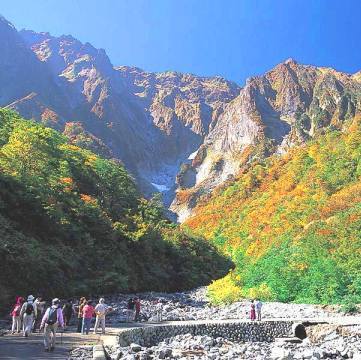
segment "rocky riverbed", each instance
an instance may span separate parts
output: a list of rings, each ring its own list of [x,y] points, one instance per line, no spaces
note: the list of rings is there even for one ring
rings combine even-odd
[[[310,334],[316,334],[298,343],[291,343],[287,342],[283,339],[278,339],[274,342],[270,343],[258,342],[236,343],[227,340],[223,338],[214,338],[207,336],[193,336],[190,334],[181,335],[166,339],[155,346],[146,348],[134,343],[127,347],[115,347],[107,349],[112,359],[137,360],[164,359],[192,359],[196,360],[211,359],[215,360],[248,359],[263,360],[272,359],[276,360],[299,359],[350,359],[361,360],[361,326],[354,327],[340,326],[319,325],[310,330]]]
[[[211,306],[208,301],[206,295],[206,288],[201,288],[190,292],[168,294],[160,293],[147,293],[134,295],[141,299],[142,307],[141,311],[144,316],[143,320],[147,319],[150,321],[155,320],[154,316],[157,306],[155,303],[158,299],[162,304],[161,308],[163,321],[214,320],[237,319],[249,319],[250,301],[241,301],[225,306]],[[264,303],[262,313],[264,319],[285,318],[299,319],[326,318],[340,316],[338,307],[309,305],[310,304],[287,304],[275,302]],[[110,323],[115,324],[126,321],[126,309],[128,298],[133,295],[119,295],[107,299],[108,303],[114,310],[109,319]]]
[[[115,346],[106,348],[112,360],[118,359],[131,360],[164,359],[212,359],[217,360],[230,359],[255,359],[259,360],[274,359],[283,360],[288,359],[352,359],[361,360],[361,326],[332,326],[323,324],[307,327],[308,338],[298,343],[290,343],[278,338],[275,342],[233,342],[220,337],[214,338],[204,335],[203,336],[187,334],[170,337],[151,347],[143,347],[138,344],[134,343],[126,347]],[[161,302],[162,321],[222,320],[231,319],[249,319],[250,301],[242,301],[226,306],[211,306],[207,300],[205,287],[190,292],[169,294],[159,293],[147,293],[134,295],[139,297],[142,305],[143,321],[154,321],[157,307],[157,300]],[[333,317],[348,316],[341,313],[339,307],[321,306],[302,304],[286,304],[274,302],[263,304],[263,319],[270,319],[278,318],[287,319],[308,319],[323,318],[330,321]],[[128,299],[133,295],[118,295],[106,299],[108,304],[114,309],[107,322],[108,326],[117,326],[126,320],[126,308]],[[70,359],[92,359],[88,348],[73,350]]]

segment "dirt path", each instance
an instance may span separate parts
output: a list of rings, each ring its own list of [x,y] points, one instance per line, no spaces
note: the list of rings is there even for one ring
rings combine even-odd
[[[24,337],[20,334],[11,335],[11,334],[0,337],[0,359],[3,360],[42,360],[49,359],[64,360],[68,358],[69,352],[72,348],[82,345],[94,345],[102,342],[101,335],[83,335],[76,333],[71,330],[64,332],[62,338],[60,334],[58,334],[56,347],[54,352],[45,352],[43,342],[43,334],[36,333],[27,338]]]

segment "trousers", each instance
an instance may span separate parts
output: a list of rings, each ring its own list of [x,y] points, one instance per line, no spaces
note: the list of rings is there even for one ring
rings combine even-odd
[[[34,320],[34,318],[33,314],[29,315],[25,313],[23,317],[23,328],[24,336],[29,336],[32,331],[33,324]]]
[[[97,314],[96,319],[94,330],[94,333],[96,333],[98,329],[99,326],[101,326],[103,335],[105,332],[105,315],[102,315],[98,316]]]
[[[46,324],[45,323],[44,336],[44,344],[45,348],[50,350],[50,349],[55,347],[56,339],[56,333],[58,325],[56,323],[52,325]]]
[[[12,332],[16,332],[15,331],[19,333],[21,329],[21,320],[20,316],[13,316],[12,319]]]

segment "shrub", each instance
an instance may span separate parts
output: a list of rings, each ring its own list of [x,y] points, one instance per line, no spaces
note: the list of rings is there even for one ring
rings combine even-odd
[[[242,291],[237,283],[237,279],[233,272],[231,272],[223,278],[213,281],[208,287],[208,296],[211,303],[215,305],[228,304],[240,300],[242,297]]]
[[[259,299],[265,301],[269,301],[274,299],[274,295],[272,291],[268,285],[264,283],[262,283],[257,287],[253,287],[248,289],[244,291],[244,297],[250,299]]]

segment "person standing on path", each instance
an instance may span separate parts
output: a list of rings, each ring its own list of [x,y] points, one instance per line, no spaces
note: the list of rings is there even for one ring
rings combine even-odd
[[[134,311],[135,303],[132,297],[128,300],[127,307],[127,322],[131,322],[133,319],[134,315]]]
[[[140,321],[140,318],[141,304],[140,300],[137,296],[134,301],[135,307],[135,315],[134,320],[135,322]]]
[[[31,334],[33,326],[34,320],[35,319],[37,315],[37,311],[36,307],[34,303],[34,296],[30,295],[29,295],[26,302],[23,303],[21,310],[20,315],[23,320],[23,337],[27,337]]]
[[[94,314],[95,309],[94,308],[92,305],[92,301],[90,300],[88,300],[86,304],[83,308],[83,315],[82,332],[83,336],[86,332],[86,335],[88,335],[90,330],[92,318]]]
[[[256,318],[255,305],[254,300],[252,300],[251,305],[250,317],[251,321],[254,321]]]
[[[59,305],[61,301],[57,298],[52,300],[52,306],[47,309],[42,319],[40,329],[44,329],[44,341],[45,351],[52,351],[55,349],[56,339],[56,333],[59,326],[62,328],[64,327],[64,323],[63,314],[61,309]]]
[[[258,299],[257,298],[255,306],[257,317],[257,321],[261,321],[262,319],[262,306],[263,306],[262,302]]]
[[[40,329],[41,321],[44,314],[45,308],[46,303],[43,301],[42,297],[37,297],[34,303],[35,306],[37,310],[37,315],[35,320],[34,323],[33,331],[35,332],[38,329]]]
[[[17,297],[16,300],[16,302],[12,310],[10,315],[12,316],[12,326],[11,333],[14,334],[15,332],[20,333],[21,329],[21,318],[20,313],[21,315],[21,310],[23,302],[24,299],[21,297]]]
[[[81,297],[79,301],[78,308],[77,306],[78,315],[78,319],[77,332],[80,333],[82,332],[83,316],[83,309],[86,304],[86,299],[85,297]]]
[[[64,305],[62,309],[64,321],[65,327],[70,325],[71,318],[73,313],[73,306],[72,301],[70,298]]]
[[[105,318],[110,309],[105,303],[105,299],[104,298],[100,298],[98,303],[95,308],[96,320],[94,330],[94,334],[96,334],[99,326],[100,325],[102,329],[102,334],[105,334]]]

